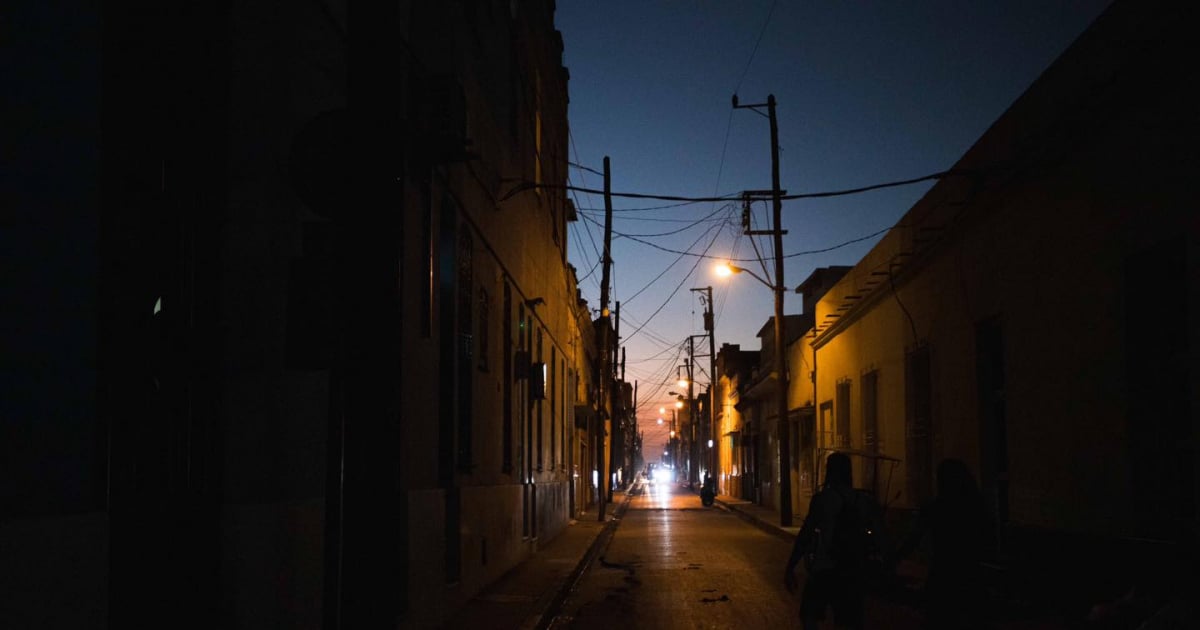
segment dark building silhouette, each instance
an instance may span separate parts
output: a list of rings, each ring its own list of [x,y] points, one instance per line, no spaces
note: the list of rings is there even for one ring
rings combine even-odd
[[[816,305],[815,349],[818,405],[833,421],[819,426],[820,445],[899,459],[889,493],[900,492],[892,507],[911,510],[933,496],[936,463],[947,457],[963,460],[980,481],[990,510],[1000,522],[1000,581],[1062,607],[1119,594],[1126,588],[1173,581],[1188,552],[1197,532],[1198,338],[1200,225],[1191,188],[1195,127],[1187,93],[1197,74],[1186,58],[1197,20],[1194,8],[1166,3],[1116,2],[1008,109],[933,188]],[[856,461],[855,481],[879,483],[889,471],[867,456]]]
[[[1188,91],[1197,74],[1187,54],[1197,22],[1195,10],[1182,4],[1115,2],[1030,87],[864,258],[852,267],[820,268],[796,289],[804,295],[804,315],[791,315],[805,331],[788,342],[793,504],[803,511],[825,453],[836,451],[851,454],[856,486],[875,493],[898,530],[934,492],[936,465],[945,458],[962,460],[979,481],[990,513],[998,522],[999,554],[988,568],[989,585],[1000,596],[1054,607],[1082,620],[1089,604],[1134,592],[1141,607],[1163,602],[1194,586],[1200,469],[1196,465],[1200,412],[1197,372],[1200,224],[1190,188],[1195,134]],[[726,345],[719,355],[720,480],[722,492],[770,505],[782,471],[772,470],[771,421],[762,423],[772,381],[768,336],[760,358]]]
[[[565,196],[568,76],[550,2],[335,3],[249,3],[156,4],[151,10],[81,4],[65,14],[37,7],[25,14],[11,53],[28,62],[10,84],[20,103],[10,114],[23,180],[14,184],[12,229],[3,230],[6,285],[3,417],[3,627],[425,627],[441,623],[464,601],[557,534],[573,514],[592,505],[585,437],[598,416],[587,346],[591,332],[567,259],[567,223],[576,217]]]

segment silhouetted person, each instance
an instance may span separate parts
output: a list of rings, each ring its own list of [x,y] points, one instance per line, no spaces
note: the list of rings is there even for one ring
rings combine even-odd
[[[932,547],[924,592],[926,623],[928,628],[979,628],[983,619],[981,612],[986,601],[981,562],[992,558],[995,546],[994,525],[985,507],[979,489],[967,465],[958,459],[944,459],[937,467],[937,496],[921,508],[916,525],[905,541],[897,549],[892,564],[904,558],[928,535],[931,539]]]
[[[850,458],[844,454],[834,452],[826,460],[825,485],[811,500],[808,513],[794,544],[785,572],[785,584],[790,592],[796,589],[795,567],[803,559],[807,576],[802,597],[800,614],[804,629],[815,629],[824,617],[826,608],[832,608],[835,626],[846,628],[863,628],[863,601],[866,585],[868,556],[875,551],[881,531],[878,505],[872,497],[853,489]]]

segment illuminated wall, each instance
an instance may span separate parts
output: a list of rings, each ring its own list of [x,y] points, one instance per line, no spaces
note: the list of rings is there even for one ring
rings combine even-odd
[[[1187,152],[1176,133],[1187,117],[1168,75],[1185,38],[1164,20],[1154,20],[1157,47],[1126,55],[1109,54],[1113,42],[1126,37],[1124,17],[1106,14],[1010,108],[953,168],[962,174],[941,179],[817,305],[817,412],[824,443],[899,458],[896,507],[914,507],[933,493],[935,465],[946,456],[964,460],[979,478],[992,511],[1012,526],[1119,536],[1148,536],[1171,540],[1196,525],[1196,495],[1196,370],[1183,349],[1194,346],[1200,326],[1193,297],[1198,294],[1197,227],[1180,157]],[[859,457],[854,474],[869,474]],[[873,422],[877,440],[866,439]],[[1115,13],[1137,10],[1124,4]]]

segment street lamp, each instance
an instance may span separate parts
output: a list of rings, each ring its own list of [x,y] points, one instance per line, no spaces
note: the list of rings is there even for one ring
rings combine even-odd
[[[792,526],[790,468],[790,439],[787,414],[787,375],[786,371],[783,314],[783,294],[786,287],[773,285],[752,271],[727,262],[717,266],[715,271],[718,276],[727,277],[737,274],[746,273],[771,290],[775,296],[774,347],[775,359],[777,363],[777,416],[779,440],[780,482],[780,521],[782,526]],[[777,264],[777,274],[783,270]]]
[[[769,289],[776,290],[776,287],[752,271],[726,262],[727,263],[718,264],[715,269],[715,273],[721,277],[729,277],[735,274],[747,273]]]

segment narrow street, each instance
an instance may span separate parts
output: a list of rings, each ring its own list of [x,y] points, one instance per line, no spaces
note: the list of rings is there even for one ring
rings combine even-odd
[[[606,550],[588,569],[557,615],[551,627],[581,629],[635,627],[674,628],[777,628],[798,627],[798,595],[789,594],[782,583],[783,571],[791,545],[720,507],[703,508],[697,495],[686,488],[670,484],[645,485],[640,493],[636,491]],[[916,612],[871,601],[867,609],[867,627],[918,628]],[[803,584],[803,571],[797,573]]]

